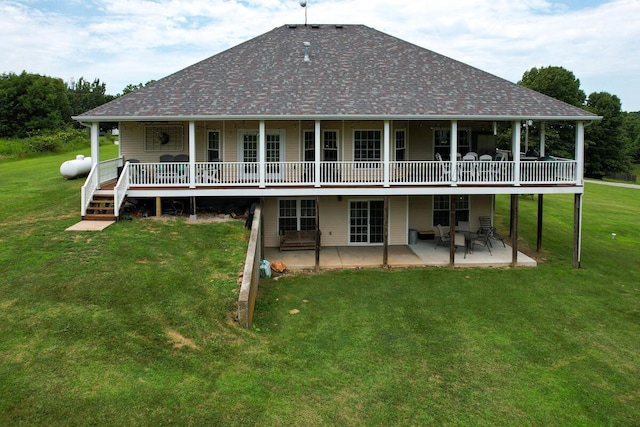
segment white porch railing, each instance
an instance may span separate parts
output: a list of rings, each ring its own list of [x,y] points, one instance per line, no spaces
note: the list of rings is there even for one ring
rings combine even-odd
[[[514,181],[514,163],[503,161],[459,161],[457,164],[457,182],[460,184],[474,184],[503,185],[512,184]]]
[[[110,159],[99,163],[93,167],[87,177],[84,184],[81,189],[81,215],[85,216],[88,207],[94,194],[102,183],[117,179],[118,169],[123,163],[123,159],[121,158]]]
[[[511,185],[515,184],[515,163],[508,161],[460,161],[456,163],[456,180],[451,179],[452,163],[437,161],[391,161],[389,165],[388,185],[392,186],[415,185],[446,185],[450,184]],[[316,166],[314,162],[294,161],[296,162],[267,162],[264,166],[265,173],[264,182],[265,186],[312,186],[317,184],[331,186],[368,186],[385,185],[384,162],[363,162],[341,161],[320,163],[320,177],[316,180]],[[224,186],[260,186],[260,167],[259,163],[227,162],[197,162],[195,166],[195,185],[209,187]],[[130,163],[128,167],[129,186],[136,187],[186,187],[190,185],[189,163]],[[575,183],[577,162],[570,160],[559,160],[555,161],[520,161],[519,184],[560,184]]]
[[[556,160],[554,161],[531,161],[521,162],[520,173],[520,181],[524,184],[560,184],[575,183],[577,179],[576,170],[577,166],[577,162],[570,160]]]

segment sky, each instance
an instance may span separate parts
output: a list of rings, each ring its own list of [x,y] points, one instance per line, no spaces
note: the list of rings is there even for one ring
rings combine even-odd
[[[307,0],[306,14],[309,24],[362,24],[476,67],[513,82],[520,81],[524,72],[534,67],[560,66],[574,73],[585,93],[606,92],[616,95],[622,100],[622,111],[640,111],[640,0],[423,0],[415,1],[385,0]],[[105,83],[109,94],[120,94],[125,86],[156,80],[282,25],[305,23],[305,11],[296,0],[0,0],[0,73],[19,73],[23,71],[60,78],[69,83],[82,78],[89,81],[97,79]]]

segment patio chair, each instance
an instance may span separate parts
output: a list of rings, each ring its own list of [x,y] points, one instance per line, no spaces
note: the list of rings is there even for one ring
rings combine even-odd
[[[478,231],[478,235],[486,235],[486,242],[491,245],[490,239],[496,240],[500,240],[503,244],[504,248],[506,245],[503,239],[497,231],[495,227],[493,227],[491,219],[489,216],[480,216],[479,219],[480,223],[480,227]]]
[[[436,248],[441,244],[445,244],[449,246],[450,238],[449,234],[444,232],[441,225],[439,224],[435,226],[438,231],[439,235],[439,239],[437,243]]]
[[[189,156],[185,154],[178,154],[180,155],[176,155],[174,159],[175,162],[189,162]]]
[[[436,161],[438,161],[438,164],[440,176],[440,182],[445,182],[449,180],[450,179],[449,164],[448,162],[444,162],[442,157],[440,153],[436,153],[435,156]]]
[[[476,233],[476,237],[472,237],[470,244],[470,251],[474,252],[476,244],[477,245],[482,246],[487,248],[491,256],[492,256],[490,239],[490,234],[482,233]]]
[[[439,239],[435,249],[441,244],[446,243],[447,246],[450,246],[451,238],[448,232],[444,232],[442,226],[439,224],[435,226],[438,230],[439,235]],[[462,233],[455,233],[454,243],[456,251],[458,247],[465,247],[465,235]],[[465,252],[465,259],[466,257],[466,250]]]

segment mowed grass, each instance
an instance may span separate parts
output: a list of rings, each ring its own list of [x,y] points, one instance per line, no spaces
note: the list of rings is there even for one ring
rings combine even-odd
[[[462,269],[356,270],[285,276],[262,282],[253,329],[244,331],[233,320],[238,276],[244,256],[246,233],[241,223],[191,224],[181,219],[170,220],[138,219],[120,222],[102,232],[64,232],[79,219],[79,189],[83,181],[64,181],[57,170],[65,155],[0,164],[0,351],[0,425],[265,425],[269,426],[350,425],[638,425],[640,418],[640,280],[638,262],[640,191],[588,184],[585,195],[582,270],[572,269],[573,195],[545,196],[544,246],[539,267],[515,269]],[[520,198],[520,247],[535,248],[537,201]],[[497,198],[497,222],[504,234],[508,227],[508,197]],[[114,147],[103,147],[103,159],[115,156]]]

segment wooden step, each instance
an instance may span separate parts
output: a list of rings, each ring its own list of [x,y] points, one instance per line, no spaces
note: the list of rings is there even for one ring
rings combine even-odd
[[[85,216],[83,218],[84,220],[107,221],[117,219],[114,213],[115,207],[115,203],[113,195],[103,195],[95,194],[87,207]]]
[[[83,218],[83,220],[96,221],[115,221],[116,219],[115,215],[103,214],[91,214],[87,213]]]

